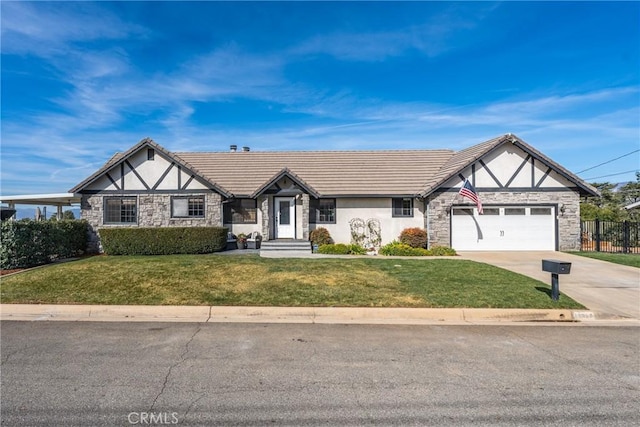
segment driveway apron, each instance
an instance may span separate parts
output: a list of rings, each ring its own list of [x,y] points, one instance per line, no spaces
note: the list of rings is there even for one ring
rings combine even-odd
[[[601,318],[606,317],[625,317],[640,319],[640,269],[560,252],[546,251],[524,252],[497,252],[463,252],[459,254],[463,258],[496,266],[537,279],[547,284],[551,284],[551,274],[541,270],[542,259],[555,259],[572,263],[570,275],[559,275],[560,293],[565,294],[584,305]]]

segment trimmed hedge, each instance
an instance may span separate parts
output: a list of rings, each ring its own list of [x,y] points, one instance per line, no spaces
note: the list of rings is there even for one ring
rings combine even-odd
[[[443,246],[434,246],[429,250],[422,248],[415,248],[403,243],[396,241],[394,241],[382,247],[379,252],[381,255],[392,256],[454,256],[458,253],[452,248]]]
[[[429,250],[430,254],[434,256],[456,256],[457,252],[453,248],[444,246],[432,246]]]
[[[19,221],[6,221],[1,223],[0,258],[0,269],[26,268],[49,263],[57,259],[69,258],[84,254],[87,246],[87,231],[88,225],[86,221],[79,220],[42,221],[23,220]]]
[[[198,254],[222,251],[226,247],[228,228],[218,227],[174,227],[140,228],[100,228],[99,232],[102,248],[107,255],[159,255],[182,254]]]
[[[366,255],[366,249],[356,244],[349,244],[349,245],[338,243],[340,244],[325,244],[318,247],[318,253],[322,254],[345,255]]]
[[[384,246],[379,250],[379,254],[387,256],[427,256],[431,255],[427,249],[421,248],[415,248],[403,243],[396,241],[394,241]]]

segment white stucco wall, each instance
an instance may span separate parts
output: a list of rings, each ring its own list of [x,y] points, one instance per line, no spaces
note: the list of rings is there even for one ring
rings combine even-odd
[[[318,227],[323,227],[327,229],[336,243],[345,243],[347,244],[351,242],[351,231],[349,223],[353,218],[360,218],[365,221],[374,218],[380,221],[381,229],[382,245],[390,242],[398,238],[402,230],[411,227],[415,227],[424,228],[424,203],[420,200],[414,199],[413,217],[392,217],[392,198],[358,198],[342,199],[338,198],[336,201],[336,224],[311,224],[309,228],[314,229]]]

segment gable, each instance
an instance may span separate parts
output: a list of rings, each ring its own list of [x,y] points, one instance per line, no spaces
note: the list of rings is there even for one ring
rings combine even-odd
[[[116,165],[106,170],[102,175],[85,187],[81,191],[97,192],[110,191],[132,191],[165,190],[182,191],[207,189],[208,185],[204,180],[184,169],[174,161],[157,152],[152,160],[147,159],[147,149],[145,148],[131,154],[128,158],[121,161]]]
[[[478,191],[556,191],[568,189],[591,195],[599,195],[597,190],[558,164],[513,135],[507,134],[502,137],[493,139],[457,153],[445,164],[433,183],[421,195],[426,196],[435,191],[447,191],[459,188],[467,177]]]
[[[98,171],[70,191],[75,192],[121,192],[130,191],[134,192],[153,191],[190,191],[207,189],[216,191],[228,198],[231,194],[209,181],[187,164],[180,159],[149,139],[145,139],[124,153],[115,155]]]
[[[543,191],[552,189],[575,188],[575,184],[562,176],[551,167],[536,158],[516,145],[510,144],[504,144],[461,170],[453,177],[448,180],[442,185],[443,189],[455,187],[459,188],[467,177],[477,189],[490,190],[536,190]]]

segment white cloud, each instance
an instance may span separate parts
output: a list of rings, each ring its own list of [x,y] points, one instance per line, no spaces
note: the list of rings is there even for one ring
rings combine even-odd
[[[2,24],[1,28],[3,53],[24,54],[31,54],[44,57],[49,57],[63,55],[68,51],[68,44],[106,39],[123,39],[133,34],[140,36],[145,33],[144,29],[138,25],[125,23],[109,11],[94,3],[86,2],[72,2],[68,3],[50,2],[5,2],[1,4],[2,12]]]
[[[428,57],[434,57],[462,46],[460,35],[467,35],[474,30],[477,26],[497,5],[491,4],[480,8],[476,6],[470,14],[463,5],[453,5],[446,10],[431,17],[424,24],[414,25],[383,31],[361,32],[348,32],[344,31],[318,35],[302,42],[289,50],[292,55],[326,54],[341,60],[352,61],[381,61],[391,57],[401,56],[411,51],[419,52]]]

